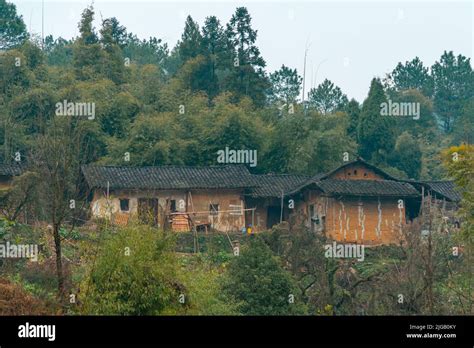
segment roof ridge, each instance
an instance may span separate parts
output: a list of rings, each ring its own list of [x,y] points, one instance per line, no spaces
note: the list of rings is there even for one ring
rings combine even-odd
[[[419,182],[424,183],[442,183],[449,182],[454,183],[454,180],[450,179],[445,179],[447,180],[424,180]]]
[[[154,168],[188,168],[199,169],[214,168],[237,167],[242,167],[247,168],[246,164],[230,164],[214,165],[202,166],[180,165],[161,165],[149,166],[115,165],[101,165],[90,163],[92,164],[83,164],[81,167],[107,168],[118,168],[131,169]]]
[[[265,173],[261,174],[250,174],[253,176],[261,176],[259,177],[266,176],[297,176],[310,178],[312,177],[311,175],[301,174],[282,173],[281,173]]]

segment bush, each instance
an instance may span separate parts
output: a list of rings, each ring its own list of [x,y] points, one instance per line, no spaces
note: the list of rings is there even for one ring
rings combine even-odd
[[[44,303],[30,295],[18,284],[13,283],[0,277],[0,315],[45,315],[52,314]]]
[[[179,282],[177,275],[178,270],[176,259],[172,251],[173,243],[171,236],[151,227],[143,225],[139,226],[131,226],[118,230],[117,234],[110,236],[104,243],[96,260],[91,263],[89,274],[82,284],[79,299],[81,312],[85,314],[126,315],[157,315],[169,311],[177,310],[182,305],[178,302],[180,294],[185,293],[184,285]]]
[[[226,293],[234,299],[239,305],[240,312],[245,315],[284,315],[303,314],[305,311],[305,306],[301,304],[301,299],[297,288],[290,274],[281,267],[279,259],[273,255],[270,249],[258,236],[254,236],[247,245],[242,248],[240,255],[233,258],[229,265],[228,274],[228,278],[224,287]],[[295,298],[292,304],[292,298]]]

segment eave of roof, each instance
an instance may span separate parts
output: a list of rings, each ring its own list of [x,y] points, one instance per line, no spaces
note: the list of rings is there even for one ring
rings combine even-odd
[[[22,174],[23,172],[23,168],[21,165],[17,164],[0,164],[0,175],[3,176],[17,176]]]
[[[257,185],[248,195],[255,198],[269,197],[270,198],[280,197],[288,191],[301,184],[307,181],[311,177],[304,175],[282,174],[264,174],[260,175],[252,175]]]
[[[246,167],[233,165],[200,167],[180,166],[129,167],[121,166],[100,166],[88,165],[81,168],[87,183],[92,188],[129,189],[157,189],[162,190],[185,189],[242,189],[251,188],[256,186],[252,176]]]
[[[419,196],[419,192],[411,185],[407,183],[390,180],[355,180],[327,179],[317,182],[316,185],[325,193],[333,196],[337,195],[346,196],[361,196],[384,197],[415,197]]]
[[[461,199],[461,190],[457,187],[453,181],[449,180],[427,181],[423,181],[407,180],[406,182],[410,183],[416,187],[423,186],[437,195],[442,197],[449,201],[455,202],[459,202]]]

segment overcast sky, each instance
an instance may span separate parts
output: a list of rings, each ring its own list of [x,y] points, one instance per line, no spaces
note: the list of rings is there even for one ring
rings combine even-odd
[[[216,15],[224,25],[238,6],[246,6],[251,14],[253,28],[258,30],[257,45],[267,63],[267,71],[271,72],[284,65],[294,68],[302,75],[305,48],[308,47],[306,78],[306,90],[328,78],[340,87],[349,97],[361,101],[366,97],[370,81],[374,76],[383,77],[394,68],[399,61],[404,62],[418,56],[427,65],[432,65],[446,49],[473,58],[474,1],[298,1],[158,1],[94,0],[97,29],[101,18],[116,17],[127,29],[142,38],[153,36],[163,39],[172,48],[182,34],[185,18],[189,13],[201,26],[206,16]],[[69,39],[78,35],[77,25],[82,11],[92,1],[45,0],[44,25],[45,36],[51,34]],[[23,17],[29,31],[41,34],[41,0],[14,0],[18,11]]]

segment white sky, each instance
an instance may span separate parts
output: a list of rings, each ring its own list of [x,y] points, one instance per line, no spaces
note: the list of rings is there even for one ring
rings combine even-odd
[[[224,26],[238,6],[246,6],[251,14],[253,28],[258,30],[257,45],[267,63],[267,71],[271,72],[284,65],[294,68],[302,75],[305,47],[309,46],[307,58],[306,90],[328,78],[341,88],[349,97],[361,101],[366,97],[371,79],[375,76],[383,77],[394,68],[399,61],[405,62],[419,55],[424,64],[430,66],[440,57],[444,50],[453,50],[455,54],[462,54],[472,59],[473,54],[474,2],[470,1],[282,1],[168,1],[94,0],[97,29],[101,18],[116,17],[127,29],[142,38],[153,36],[163,39],[171,49],[182,34],[185,18],[189,13],[202,27],[205,17],[215,14]],[[55,38],[61,36],[68,39],[78,35],[77,25],[82,11],[92,1],[45,0],[44,25],[45,36],[52,33]],[[41,34],[41,0],[6,0],[15,3],[29,30]]]

